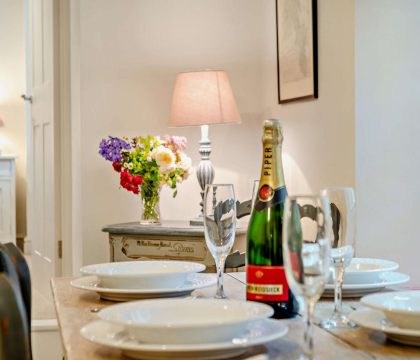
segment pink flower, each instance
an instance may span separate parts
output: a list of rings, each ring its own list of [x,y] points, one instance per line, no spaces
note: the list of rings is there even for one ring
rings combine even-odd
[[[165,135],[164,139],[167,147],[171,148],[174,152],[175,153],[182,150],[186,149],[187,145],[187,140],[185,137],[181,136],[175,136]]]

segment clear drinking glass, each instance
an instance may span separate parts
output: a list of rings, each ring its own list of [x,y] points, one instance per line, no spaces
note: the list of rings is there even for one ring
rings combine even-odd
[[[335,287],[334,292],[334,310],[332,316],[327,320],[320,323],[321,327],[326,328],[351,328],[357,326],[343,313],[342,304],[342,290],[343,278],[346,267],[350,264],[354,254],[355,242],[355,226],[356,208],[355,195],[353,189],[349,187],[327,187],[320,190],[322,195],[328,196],[330,203],[330,209],[332,220],[332,227],[333,235],[331,239],[331,269],[333,272],[334,283]]]
[[[301,296],[306,308],[304,319],[305,328],[304,333],[304,352],[299,359],[314,359],[313,340],[313,327],[312,318],[315,305],[322,293],[329,276],[330,256],[331,219],[328,198],[324,196],[309,196],[291,196],[286,198],[283,222],[283,256],[287,280],[291,289],[296,296]]]
[[[211,185],[206,185],[204,197],[204,205],[203,209],[204,221],[204,227],[206,244],[215,261],[217,273],[217,290],[215,298],[226,298],[223,288],[223,274],[225,265],[225,261],[227,256],[231,250],[235,239],[236,225],[236,201],[233,184],[213,184]]]

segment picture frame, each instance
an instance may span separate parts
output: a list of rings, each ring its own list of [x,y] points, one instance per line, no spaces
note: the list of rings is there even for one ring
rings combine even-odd
[[[276,0],[277,47],[277,69],[278,91],[278,100],[279,104],[297,100],[310,99],[318,98],[318,74],[317,11],[317,0]]]

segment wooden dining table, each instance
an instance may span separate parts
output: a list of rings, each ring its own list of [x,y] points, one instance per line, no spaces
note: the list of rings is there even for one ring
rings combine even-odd
[[[86,340],[80,333],[81,328],[90,322],[98,319],[97,312],[101,309],[116,303],[109,301],[103,300],[94,292],[73,288],[70,284],[72,277],[52,278],[51,283],[62,342],[65,359],[72,360],[111,360],[124,359],[122,351],[118,349],[102,346]],[[331,359],[338,360],[371,359],[403,360],[410,359],[420,359],[420,347],[408,346],[390,341],[383,332],[369,330],[359,327],[351,329],[338,329],[326,330],[314,325],[314,336],[315,352],[317,360]],[[303,341],[303,322],[301,316],[293,319],[279,320],[288,326],[288,333],[283,337],[263,345],[251,347],[242,355],[234,359],[250,360],[277,359],[295,360],[301,352],[301,345]],[[226,273],[224,277],[224,286],[227,296],[232,299],[245,300],[245,280],[243,273]],[[321,299],[317,304],[314,318],[315,322],[326,319],[333,309],[333,302],[329,299]],[[214,296],[216,288],[213,286],[193,291],[193,296],[210,298]],[[361,308],[358,299],[345,299],[344,306],[354,310]]]

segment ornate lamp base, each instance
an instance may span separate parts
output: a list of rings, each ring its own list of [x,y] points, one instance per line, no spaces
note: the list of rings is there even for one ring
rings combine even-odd
[[[199,216],[195,218],[190,220],[190,225],[197,226],[204,226],[203,217],[204,191],[207,184],[212,184],[214,177],[214,170],[212,164],[210,160],[211,148],[211,144],[210,140],[208,136],[208,125],[201,125],[201,138],[199,142],[200,146],[199,151],[201,159],[196,171],[197,178],[201,188],[201,201],[200,203],[201,211]]]

